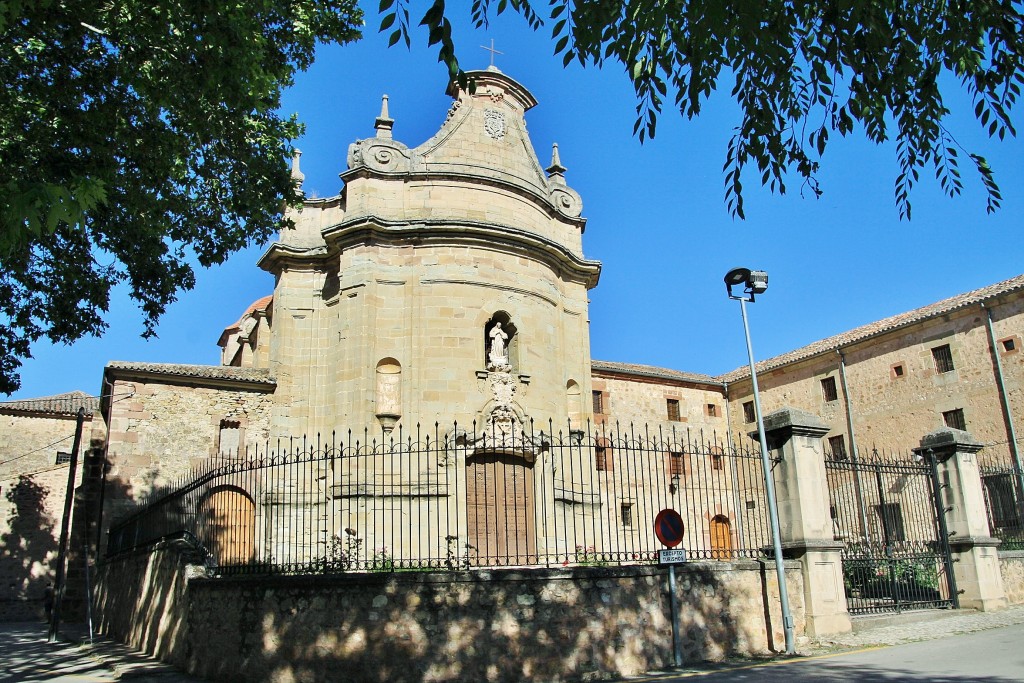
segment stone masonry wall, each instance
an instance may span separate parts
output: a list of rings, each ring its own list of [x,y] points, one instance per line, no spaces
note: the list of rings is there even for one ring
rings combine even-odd
[[[167,382],[117,379],[111,390],[116,399],[112,401],[106,457],[109,467],[106,477],[104,521],[111,522],[134,500],[138,500],[156,489],[170,485],[205,459],[217,453],[221,420],[239,421],[243,447],[263,446],[269,437],[270,407],[274,398],[267,390],[202,387],[174,384]],[[102,439],[107,426],[98,419],[93,427],[93,437]]]
[[[962,408],[968,431],[986,445],[982,460],[1008,462],[1007,432],[996,386],[985,321],[985,313],[977,306],[933,319],[843,349],[858,446],[861,450],[880,449],[905,451],[917,446],[921,436],[944,425],[942,412]],[[838,353],[828,353],[758,374],[763,410],[766,414],[786,404],[820,416],[831,427],[826,437],[842,435],[848,452],[850,447]],[[1024,410],[1024,358],[1019,341],[1009,353],[1000,345],[999,352],[1007,390],[1018,433]],[[993,307],[996,340],[1019,336],[1024,319],[1024,299],[1018,298]],[[744,421],[742,403],[751,400],[749,378],[730,385],[732,428],[734,432],[747,432],[754,427]],[[955,369],[945,373],[937,372],[931,349],[948,343]],[[826,402],[820,380],[833,377],[838,399]],[[897,374],[896,365],[902,367],[902,374]]]
[[[1024,604],[1024,551],[1000,551],[999,556],[999,564],[1007,600],[1010,605]]]
[[[682,438],[689,429],[694,440],[699,440],[702,432],[706,442],[717,438],[724,442],[726,436],[725,401],[720,390],[714,390],[650,379],[617,377],[595,373],[592,383],[594,391],[603,392],[604,414],[595,416],[596,422],[606,424],[608,429],[614,429],[616,425],[627,430],[631,424],[640,429],[662,430],[666,435],[674,431]],[[668,420],[667,403],[669,399],[679,400],[680,420]]]
[[[634,675],[672,663],[671,623],[666,592],[668,570],[658,566],[604,567],[440,573],[411,573],[292,577],[184,578],[187,569],[170,549],[107,563],[101,571],[98,595],[101,630],[213,681],[474,681],[575,680],[595,675]],[[783,639],[773,565],[747,561],[696,563],[677,568],[679,611],[685,660],[694,661],[781,650]],[[798,635],[803,633],[802,579],[796,562],[786,564]]]
[[[40,620],[44,617],[43,597],[47,586],[53,582],[63,508],[68,475],[68,465],[53,466],[52,462],[48,468],[20,475],[8,474],[0,479],[0,622]],[[81,481],[81,468],[77,481]]]

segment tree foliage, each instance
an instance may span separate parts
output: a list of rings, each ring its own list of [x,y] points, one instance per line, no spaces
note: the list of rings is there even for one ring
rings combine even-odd
[[[963,153],[979,175],[987,193],[987,212],[997,210],[1002,199],[992,171],[984,157],[965,151],[943,123],[948,112],[942,90],[959,84],[973,99],[975,117],[988,135],[1000,139],[1017,134],[1010,116],[1024,82],[1024,20],[1021,0],[550,0],[543,20],[531,0],[472,0],[471,17],[476,27],[486,27],[491,17],[509,9],[522,15],[533,29],[549,24],[555,52],[564,62],[602,66],[616,61],[625,68],[637,95],[635,134],[642,140],[655,136],[658,117],[667,105],[688,119],[698,116],[713,93],[728,85],[742,113],[728,145],[724,167],[726,204],[734,216],[744,217],[742,176],[751,167],[773,192],[785,193],[793,174],[811,194],[820,195],[818,168],[833,133],[844,136],[860,131],[875,144],[895,138],[899,169],[895,182],[895,202],[901,218],[911,219],[911,189],[930,166],[945,193],[953,197],[962,191],[960,164]],[[433,0],[420,20],[453,78],[467,79],[458,63],[443,0]],[[410,40],[410,0],[380,0],[381,30],[391,32],[391,44]]]
[[[54,342],[67,342],[102,331],[111,287],[125,281],[145,314],[145,336],[152,335],[158,318],[179,291],[194,285],[193,262],[206,266],[221,262],[235,250],[267,238],[279,224],[282,207],[299,199],[288,169],[292,141],[302,132],[298,121],[277,115],[282,88],[311,63],[317,41],[345,42],[358,38],[362,17],[355,0],[157,0],[148,3],[135,0],[0,0],[0,190],[4,200],[0,208],[0,390],[9,393],[19,386],[17,370],[35,340],[44,335]]]

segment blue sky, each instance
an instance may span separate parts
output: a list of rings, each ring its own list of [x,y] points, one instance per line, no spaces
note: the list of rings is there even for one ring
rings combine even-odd
[[[698,121],[686,121],[668,111],[660,117],[656,139],[642,144],[632,135],[635,99],[622,68],[562,68],[545,30],[534,34],[518,16],[509,14],[496,19],[488,32],[455,25],[463,68],[485,68],[491,57],[481,46],[495,40],[497,67],[527,87],[540,102],[526,119],[540,162],[548,164],[552,142],[558,142],[567,182],[582,195],[588,224],[583,243],[586,256],[604,262],[600,284],[591,293],[591,349],[594,359],[641,363],[711,374],[726,372],[746,362],[738,304],[727,299],[722,277],[733,266],[768,270],[770,289],[749,309],[755,353],[759,360],[881,318],[1024,273],[1024,142],[991,142],[974,123],[966,96],[957,95],[947,103],[955,113],[948,125],[967,149],[988,156],[1003,190],[1003,209],[987,216],[980,181],[965,167],[965,195],[947,200],[928,172],[913,192],[913,221],[900,221],[892,196],[897,166],[894,144],[875,146],[856,136],[844,140],[834,136],[823,162],[821,199],[800,196],[797,180],[784,198],[761,188],[752,173],[745,179],[746,221],[734,220],[725,209],[722,171],[727,141],[739,117],[727,94],[732,84],[726,78]],[[307,194],[337,195],[349,142],[372,135],[382,93],[388,93],[395,138],[413,147],[437,131],[451,102],[445,91],[445,72],[422,32],[414,34],[413,50],[386,47],[386,37],[374,32],[379,19],[369,6],[364,40],[350,46],[321,48],[316,62],[284,96],[283,111],[297,112],[308,128],[300,146]],[[115,291],[106,335],[65,347],[40,344],[22,369],[23,387],[12,397],[27,398],[77,389],[98,394],[103,365],[110,360],[217,364],[219,334],[254,300],[273,291],[273,277],[254,266],[266,244],[236,253],[225,265],[199,272],[196,287],[168,309],[155,340],[141,340],[142,318],[123,289]],[[1014,121],[1024,130],[1019,109]]]

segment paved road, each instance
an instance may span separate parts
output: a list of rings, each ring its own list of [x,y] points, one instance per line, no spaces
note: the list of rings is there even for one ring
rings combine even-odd
[[[658,682],[716,683],[720,681],[770,683],[845,683],[855,681],[859,683],[918,683],[926,681],[933,683],[1004,683],[1024,681],[1024,623],[995,629],[920,642],[857,651],[751,665],[725,665],[719,670],[686,672],[679,674],[654,675],[630,680]]]

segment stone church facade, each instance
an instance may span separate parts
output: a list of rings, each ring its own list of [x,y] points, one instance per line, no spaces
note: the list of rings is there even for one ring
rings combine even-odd
[[[385,97],[373,137],[350,144],[341,195],[307,200],[257,264],[274,276],[274,288],[221,333],[221,366],[111,362],[103,369],[103,399],[91,416],[90,453],[105,465],[100,517],[104,527],[145,494],[167,487],[212,457],[243,457],[247,448],[284,439],[313,440],[354,430],[366,440],[419,439],[418,431],[439,424],[442,438],[491,444],[475,450],[522,460],[527,470],[543,448],[543,437],[503,449],[509,435],[582,429],[603,435],[631,424],[667,434],[690,433],[709,443],[744,443],[752,426],[749,372],[744,369],[717,376],[590,358],[588,292],[598,284],[602,264],[585,256],[583,206],[554,147],[548,165],[542,165],[527,133],[525,115],[537,102],[521,84],[493,68],[473,73],[474,92],[451,87],[453,103],[438,133],[414,148],[395,140]],[[986,444],[986,456],[1008,462],[1024,410],[1024,363],[1020,351],[1024,314],[1024,275],[1006,281],[845,333],[760,363],[758,373],[766,413],[785,404],[818,415],[828,426],[829,457],[841,458],[873,446],[906,450],[942,424],[966,429]],[[725,545],[736,531],[738,507],[725,500],[711,514]],[[612,465],[603,460],[578,473],[583,492],[597,494],[597,472]],[[303,182],[297,158],[292,175]]]

